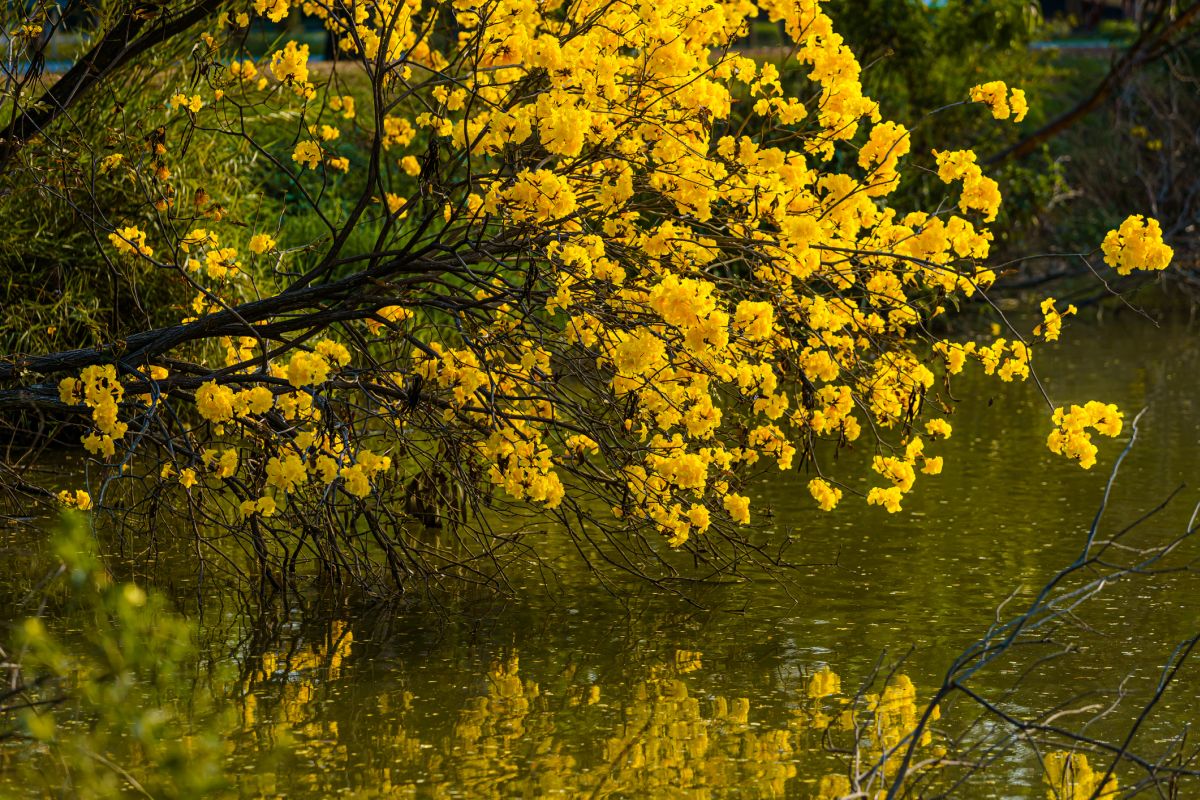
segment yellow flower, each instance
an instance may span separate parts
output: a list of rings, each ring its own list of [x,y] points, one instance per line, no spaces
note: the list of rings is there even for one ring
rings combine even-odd
[[[83,490],[76,490],[73,492],[69,490],[64,490],[57,493],[57,498],[64,506],[84,511],[92,509],[92,500],[89,493]]]
[[[952,427],[945,419],[932,419],[927,422],[925,426],[926,432],[931,435],[938,436],[944,439],[950,438],[952,433]]]
[[[314,170],[321,164],[322,155],[320,147],[315,141],[309,140],[298,142],[293,151],[292,160],[301,165]]]
[[[319,354],[300,351],[295,353],[289,361],[286,374],[288,382],[294,387],[298,388],[309,385],[318,385],[326,382],[330,369],[329,363]]]
[[[1108,233],[1102,244],[1105,262],[1116,269],[1119,275],[1127,275],[1133,270],[1163,270],[1168,266],[1173,256],[1173,249],[1164,243],[1161,228],[1157,220],[1139,215],[1130,215],[1119,228]]]
[[[577,209],[577,197],[568,180],[550,170],[524,171],[518,174],[515,181],[507,188],[503,188],[499,183],[495,184],[485,199],[483,207],[487,213],[498,213],[502,210],[506,210],[514,223],[531,222],[542,223],[567,217]]]
[[[875,456],[872,462],[872,469],[892,481],[900,492],[908,492],[912,487],[915,480],[915,473],[912,464],[909,460],[888,456]]]
[[[207,381],[197,391],[195,397],[196,406],[201,416],[211,422],[220,424],[233,418],[234,411],[234,392],[227,386],[218,385],[215,381]]]
[[[963,186],[959,202],[960,211],[977,210],[984,214],[984,220],[989,223],[996,218],[1001,202],[998,184],[994,180],[983,175],[981,169],[976,162],[976,155],[971,151],[950,151],[942,152],[934,151],[940,179],[947,184],[962,179]]]
[[[393,193],[386,193],[385,197],[389,213],[394,216],[405,207],[407,203],[407,199]],[[401,216],[408,216],[406,214]]]
[[[289,5],[288,0],[255,0],[254,9],[260,15],[265,16],[273,22],[278,23],[282,21],[289,13]]]
[[[233,405],[235,416],[244,417],[251,414],[263,414],[270,410],[274,402],[274,395],[271,390],[264,386],[259,386],[237,392],[233,398]]]
[[[231,76],[242,81],[248,81],[253,79],[257,76],[258,72],[257,68],[253,61],[249,60],[239,61],[233,60],[228,68]]]
[[[192,95],[189,99],[185,94],[177,93],[171,97],[171,104],[179,108],[187,110],[193,113],[199,112],[203,105],[202,98],[198,95]]]
[[[339,466],[336,460],[329,456],[325,455],[320,455],[316,461],[316,467],[324,484],[329,484],[338,477]]]
[[[147,234],[135,226],[128,226],[117,230],[109,235],[109,240],[118,252],[125,254],[136,254],[148,258],[152,257],[154,251],[146,245]]]
[[[276,79],[286,84],[304,84],[308,81],[309,72],[307,64],[309,56],[309,48],[307,44],[297,46],[296,41],[288,41],[283,50],[272,52],[270,62],[270,69]]]
[[[740,301],[737,306],[734,322],[736,328],[751,341],[762,341],[772,336],[774,325],[774,310],[770,303],[764,302]]]
[[[255,515],[260,515],[264,517],[269,517],[275,514],[277,507],[275,500],[269,496],[263,496],[255,500],[246,500],[240,504],[240,512],[243,517],[249,517]]]
[[[625,339],[615,348],[614,363],[619,372],[624,375],[633,376],[645,375],[659,368],[665,353],[665,347],[662,341],[649,330],[642,330]]]
[[[117,168],[123,162],[124,158],[123,154],[117,153],[105,157],[101,161],[99,167],[100,174],[107,174]]]
[[[972,101],[985,103],[990,109],[995,119],[1008,119],[1011,113],[1014,122],[1021,122],[1025,117],[1028,111],[1027,99],[1024,91],[1020,89],[1009,89],[1003,81],[993,81],[981,85],[977,85],[971,88],[969,93]]]
[[[593,454],[598,454],[600,449],[599,446],[592,438],[582,434],[577,434],[568,437],[564,443],[568,452],[576,453],[581,455],[585,452],[589,452]]]
[[[382,144],[385,149],[407,146],[412,141],[416,134],[416,130],[408,120],[401,117],[391,116],[386,116],[383,121],[384,133]]]
[[[81,381],[75,378],[68,377],[63,379],[58,383],[60,401],[68,405],[75,405],[82,402],[82,396],[83,386]]]
[[[266,464],[267,484],[278,488],[287,493],[294,491],[297,484],[302,482],[306,479],[307,475],[304,463],[300,457],[294,453],[285,455],[283,459],[272,457]]]
[[[115,454],[115,442],[111,436],[93,433],[84,436],[81,441],[87,451],[95,455],[101,455],[107,458],[112,458]]]
[[[895,513],[901,510],[901,502],[903,494],[899,487],[895,486],[886,488],[875,487],[870,490],[867,497],[867,503],[870,505],[879,505],[884,506],[889,513]]]
[[[808,487],[811,495],[817,502],[820,508],[825,511],[829,511],[834,509],[842,497],[842,491],[820,478],[814,478],[809,482]]]
[[[237,259],[238,252],[236,248],[230,247],[209,249],[205,254],[205,272],[211,279],[218,280],[235,275],[240,271],[242,266]]]
[[[260,233],[251,237],[248,246],[251,251],[257,254],[262,254],[273,249],[276,245],[276,241],[269,235]]]
[[[340,343],[329,339],[322,339],[316,343],[315,350],[322,356],[340,367],[346,366],[351,360],[351,356],[348,349]]]
[[[665,459],[659,466],[658,470],[662,476],[680,488],[685,488],[703,489],[707,480],[707,464],[698,454],[690,453],[682,453],[669,459]]]
[[[343,478],[346,491],[357,497],[365,497],[369,495],[371,490],[369,478],[361,465],[355,464],[341,468],[339,475]]]
[[[374,314],[392,325],[397,325],[412,317],[412,312],[401,306],[392,305],[378,309]],[[373,319],[366,319],[365,323],[372,334],[378,334],[384,325]]]
[[[1048,298],[1039,305],[1044,317],[1042,323],[1035,327],[1034,334],[1041,336],[1047,341],[1056,341],[1060,335],[1063,321],[1066,317],[1077,313],[1077,309],[1073,304],[1069,305],[1065,311],[1059,312],[1055,307],[1055,298]]]
[[[238,453],[236,449],[230,448],[219,453],[213,449],[205,450],[202,456],[202,461],[206,468],[213,472],[217,478],[224,479],[231,477],[235,474],[238,466]]]
[[[980,85],[973,86],[969,92],[971,100],[975,102],[981,102],[988,105],[995,119],[1007,119],[1010,115],[1010,109],[1006,95],[1008,90],[1006,84],[1002,81],[993,81]]]
[[[749,524],[750,520],[749,505],[749,498],[741,495],[733,494],[727,494],[723,499],[723,506],[730,515],[733,520],[741,524]]]
[[[1083,406],[1073,405],[1069,410],[1059,407],[1053,414],[1052,419],[1055,427],[1047,437],[1047,446],[1053,452],[1077,461],[1082,469],[1089,469],[1096,463],[1097,447],[1092,443],[1089,427],[1105,436],[1114,437],[1120,434],[1123,427],[1123,415],[1115,405],[1090,401]]]
[[[356,116],[354,96],[346,95],[344,96],[335,96],[331,98],[329,102],[330,108],[336,111],[341,111],[344,119],[352,119]]]
[[[1013,113],[1013,120],[1018,123],[1024,120],[1029,110],[1025,92],[1020,89],[1013,88],[1010,92],[1009,104]]]

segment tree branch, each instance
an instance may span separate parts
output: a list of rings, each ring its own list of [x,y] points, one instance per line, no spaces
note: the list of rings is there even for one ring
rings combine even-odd
[[[1025,157],[1042,144],[1066,131],[1098,108],[1140,68],[1160,58],[1168,52],[1171,38],[1184,29],[1200,16],[1200,0],[1196,0],[1170,23],[1159,29],[1148,28],[1112,66],[1110,70],[1088,97],[1039,129],[1002,151],[988,158],[986,164],[994,165],[1010,159]]]
[[[142,4],[133,7],[97,42],[95,46],[37,99],[17,115],[0,133],[0,165],[5,164],[28,140],[41,132],[97,84],[129,61],[166,42],[212,15],[223,0],[199,0],[196,4],[176,15],[161,14],[154,17]]]

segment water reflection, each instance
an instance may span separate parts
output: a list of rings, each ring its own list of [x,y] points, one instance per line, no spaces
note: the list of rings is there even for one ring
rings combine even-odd
[[[1064,751],[1048,753],[1044,760],[1045,781],[1048,786],[1046,795],[1049,800],[1114,800],[1118,795],[1119,789],[1117,777],[1109,774],[1106,778],[1105,772],[1095,772],[1090,765],[1087,756],[1083,754]]]
[[[518,600],[436,614],[386,607],[332,607],[327,598],[289,599],[290,615],[242,607],[213,579],[201,584],[190,570],[190,541],[172,555],[167,531],[159,549],[110,566],[118,577],[154,578],[186,612],[200,620],[202,660],[195,681],[236,710],[227,732],[232,796],[257,797],[707,796],[833,798],[860,791],[850,778],[855,742],[862,772],[877,764],[872,793],[899,767],[884,755],[905,741],[954,656],[991,622],[995,607],[1015,590],[1014,607],[1076,555],[1103,488],[1104,475],[1062,463],[1045,450],[1048,414],[1029,387],[969,383],[954,388],[965,397],[946,448],[946,470],[894,516],[845,501],[834,516],[815,511],[803,487],[808,475],[773,474],[759,493],[775,513],[764,536],[774,542],[791,536],[790,558],[802,565],[787,588],[763,579],[689,596],[621,586],[611,595],[581,567],[570,543],[539,535],[536,547],[559,574],[553,583],[539,570],[513,578]],[[1200,467],[1200,417],[1194,395],[1198,356],[1190,331],[1077,327],[1075,339],[1040,354],[1049,392],[1058,404],[1099,397],[1133,412],[1148,405],[1142,444],[1130,455],[1108,510],[1113,530],[1139,516]],[[1062,658],[1026,679],[1010,701],[1017,711],[1060,708],[1075,696],[1119,687],[1130,711],[1088,731],[1116,740],[1156,686],[1171,648],[1195,630],[1200,598],[1193,576],[1181,573],[1118,583],[1078,613],[1079,630],[1063,632]],[[1102,783],[1107,760],[1024,749],[990,766],[991,779],[949,796],[1066,799],[1120,794],[1115,776]],[[40,541],[14,537],[0,539],[0,555],[11,568],[0,579],[0,620],[26,614]],[[1137,741],[1155,752],[1179,727],[1200,715],[1200,696],[1187,690],[1167,696]],[[943,731],[964,723],[948,705],[944,721],[921,736],[921,759],[938,759]],[[1186,524],[1197,495],[1192,491],[1147,534]],[[0,752],[0,795],[33,796],[5,766]],[[1005,691],[1019,672],[999,670],[980,690]],[[1189,690],[1200,677],[1196,668],[1182,676]],[[1091,701],[1107,705],[1116,696],[1096,694]]]
[[[317,797],[350,790],[356,797],[667,797],[710,798],[737,791],[739,797],[838,797],[851,784],[832,748],[860,745],[859,762],[867,768],[879,760],[884,774],[893,775],[896,758],[884,759],[908,738],[924,705],[907,674],[892,675],[879,693],[847,696],[840,676],[828,665],[814,666],[795,682],[787,697],[763,699],[714,691],[702,651],[674,649],[634,665],[628,675],[605,676],[570,653],[558,652],[556,661],[524,661],[520,646],[501,647],[473,674],[456,665],[430,663],[418,668],[394,662],[380,692],[376,643],[360,641],[345,621],[333,620],[322,634],[281,644],[253,659],[242,685],[242,740],[265,742],[293,738],[293,766],[269,778],[248,775],[241,788],[244,794],[263,792]],[[255,757],[245,748],[241,754],[249,773]]]

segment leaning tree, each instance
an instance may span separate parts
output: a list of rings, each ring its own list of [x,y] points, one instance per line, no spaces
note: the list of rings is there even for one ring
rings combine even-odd
[[[9,5],[4,12],[9,47],[0,97],[5,202],[14,223],[52,207],[73,247],[70,264],[43,228],[26,237],[61,271],[94,269],[95,292],[111,294],[109,323],[79,323],[80,307],[53,307],[57,346],[0,358],[0,415],[10,429],[6,483],[30,496],[40,491],[19,469],[23,453],[47,442],[81,443],[88,457],[60,502],[193,530],[205,556],[258,567],[273,582],[308,564],[337,579],[389,577],[402,587],[453,577],[489,584],[508,558],[540,555],[522,528],[528,520],[558,520],[586,559],[643,574],[671,574],[681,548],[712,572],[776,552],[745,532],[756,517],[746,484],[762,468],[806,471],[814,505],[829,511],[851,496],[896,512],[920,475],[942,471],[937,441],[952,434],[950,377],[970,367],[1009,381],[1029,379],[1034,341],[1056,339],[1071,309],[1042,301],[1040,325],[978,342],[950,339],[945,322],[966,301],[984,302],[998,271],[987,260],[1002,195],[969,149],[911,153],[908,128],[883,118],[860,86],[860,66],[816,0],[745,2],[418,0],[202,2]],[[1091,433],[1118,435],[1123,415],[1104,402],[1054,409],[1048,445],[1086,468],[1097,460]],[[1171,256],[1155,220],[1132,216],[1102,244],[1105,260],[1119,271],[1164,269]],[[789,45],[773,61],[739,54],[738,40],[761,14],[785,28]],[[1027,111],[1024,93],[994,81],[970,91],[982,115],[1019,122]],[[888,201],[903,180],[940,181],[946,201],[936,209],[897,208]],[[874,487],[860,493],[833,459],[846,446],[865,452]],[[78,45],[73,66],[56,72],[48,53],[68,37]],[[780,70],[804,74],[806,94],[787,96]],[[453,526],[453,535],[421,535],[420,527]],[[29,276],[10,261],[10,286]],[[13,319],[28,310],[10,294]]]

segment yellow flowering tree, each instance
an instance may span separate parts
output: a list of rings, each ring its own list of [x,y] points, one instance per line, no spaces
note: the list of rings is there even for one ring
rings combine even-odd
[[[137,486],[134,503],[170,492],[192,526],[233,530],[272,572],[311,559],[336,572],[379,563],[399,582],[492,559],[507,533],[448,549],[406,536],[406,524],[471,523],[479,532],[529,513],[557,518],[578,535],[581,548],[656,539],[725,566],[749,542],[740,529],[756,520],[746,481],[759,469],[806,470],[814,505],[830,511],[854,492],[832,462],[837,447],[866,447],[874,480],[861,499],[895,513],[920,477],[943,470],[936,442],[952,434],[937,380],[976,367],[1007,382],[1029,378],[1035,338],[1056,339],[1068,314],[1047,299],[1037,333],[1010,328],[1002,339],[961,343],[931,334],[930,322],[964,300],[984,297],[997,276],[987,262],[1001,191],[969,150],[910,151],[909,128],[883,118],[860,84],[860,66],[817,0],[533,3],[528,0],[365,0],[353,3],[261,1],[165,10],[159,20],[190,46],[192,72],[166,71],[153,86],[162,96],[140,119],[113,123],[103,141],[73,139],[68,117],[21,90],[0,97],[13,118],[5,158],[68,145],[80,152],[75,174],[137,186],[141,206],[86,215],[115,266],[171,276],[179,291],[178,323],[136,332],[105,347],[5,359],[1,403],[71,413],[86,426],[81,441],[101,469],[69,504],[101,506],[124,485]],[[1118,435],[1122,413],[1110,404],[1092,403],[1055,412],[1049,447],[1090,467],[1097,452],[1089,431]],[[194,154],[203,141],[230,141],[265,173],[260,205],[205,189],[204,175],[220,166]],[[1133,216],[1103,243],[1104,257],[1117,270],[1164,269],[1172,255],[1154,221]],[[331,62],[314,63],[307,44],[286,40],[258,59],[245,48],[249,26],[281,21],[292,13],[324,25],[335,46]],[[784,27],[792,53],[785,67],[807,77],[803,96],[785,94],[778,66],[740,55],[735,44],[761,14]],[[998,120],[1021,120],[1027,107],[1023,92],[990,80],[962,99]],[[902,181],[927,178],[942,185],[947,202],[935,209],[898,208],[888,200]],[[85,75],[59,106],[103,101]]]

